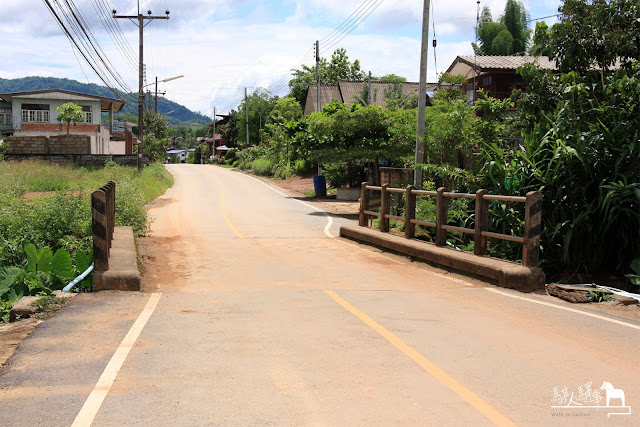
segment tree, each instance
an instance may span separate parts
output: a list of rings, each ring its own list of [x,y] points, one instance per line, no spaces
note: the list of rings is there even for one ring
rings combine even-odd
[[[528,12],[521,1],[517,0],[507,0],[504,13],[500,18],[498,22],[493,22],[490,9],[485,6],[480,19],[478,30],[478,37],[480,44],[472,43],[472,47],[477,55],[502,55],[525,54],[529,42],[530,32],[528,22],[529,16]]]
[[[263,133],[270,153],[276,158],[279,166],[289,169],[292,161],[295,160],[294,151],[292,146],[294,134],[297,127],[297,123],[302,117],[302,110],[299,103],[293,98],[282,98],[277,100],[276,104],[267,118]]]
[[[529,23],[528,25],[529,14],[522,2],[518,0],[508,0],[505,6],[505,10],[504,15],[500,18],[500,22],[504,24],[506,28],[513,38],[513,42],[512,53],[517,54],[526,54],[528,44],[530,36]]]
[[[145,137],[149,135],[153,135],[157,139],[163,139],[169,137],[169,124],[165,115],[160,113],[149,110],[145,113],[144,118],[144,127]]]
[[[70,131],[70,124],[73,123],[74,125],[81,122],[84,122],[85,117],[82,108],[72,102],[68,102],[56,108],[57,113],[58,111],[57,121],[63,123],[67,124],[67,139]]]
[[[552,52],[550,43],[551,33],[549,30],[548,25],[544,21],[536,23],[536,26],[533,38],[533,44],[530,50],[530,55],[537,56],[550,56]]]
[[[361,69],[360,63],[358,58],[351,63],[345,49],[339,48],[334,51],[330,63],[324,58],[320,59],[319,67],[321,84],[337,84],[339,80],[364,80],[365,74]],[[289,83],[290,91],[288,96],[296,99],[304,109],[308,89],[309,85],[316,85],[316,71],[315,66],[311,67],[304,65],[299,69],[292,70],[293,77]]]
[[[561,72],[577,71],[582,73],[596,65],[603,69],[608,69],[619,60],[627,67],[633,60],[637,61],[640,57],[640,42],[638,34],[640,34],[640,6],[636,0],[565,0],[560,8],[561,16],[560,22],[553,27],[552,36],[552,43],[553,55],[558,63]]]
[[[261,141],[261,131],[264,126],[267,118],[278,100],[278,96],[273,96],[267,91],[263,89],[256,89],[248,98],[249,134],[249,143],[253,145],[258,145]],[[238,136],[238,140],[243,142],[246,146],[247,139],[246,132],[246,115],[245,110],[247,107],[245,100],[240,105],[238,111],[238,120],[236,125]]]
[[[222,137],[228,147],[237,147],[238,135],[238,124],[239,122],[238,111],[234,110],[230,110],[226,123],[218,126],[216,130]]]
[[[306,140],[303,150],[309,158],[329,163],[338,163],[344,179],[349,186],[354,187],[360,184],[361,169],[357,169],[358,165],[363,166],[365,161],[373,161],[381,158],[393,160],[402,159],[412,155],[415,143],[415,132],[410,136],[410,126],[405,128],[403,124],[399,131],[397,125],[390,117],[399,118],[405,115],[387,111],[381,107],[376,105],[363,107],[357,104],[347,106],[334,102],[321,111],[308,115],[308,127],[310,138]],[[409,123],[415,123],[415,114],[408,113]]]
[[[361,69],[359,60],[355,59],[352,64],[344,48],[338,48],[333,52],[327,73],[327,81],[323,84],[336,84],[341,80],[354,80],[358,81],[364,79],[365,74]]]

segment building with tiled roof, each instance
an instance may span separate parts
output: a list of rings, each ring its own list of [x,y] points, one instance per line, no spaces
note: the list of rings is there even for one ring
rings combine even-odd
[[[359,102],[359,97],[363,90],[370,82],[364,81],[339,81],[337,85],[321,85],[321,107],[328,105],[334,100],[347,105]],[[385,91],[389,91],[394,83],[390,82],[371,81],[371,104],[381,106],[386,109],[387,103],[385,99]],[[316,104],[317,96],[316,85],[311,85],[308,89],[304,112],[305,116],[316,111],[317,103]],[[418,95],[419,91],[419,83],[411,82],[402,82],[403,95]],[[434,92],[438,87],[438,83],[427,83],[427,93]]]
[[[555,71],[557,67],[555,62],[544,56],[458,56],[445,72],[452,75],[462,76],[466,78],[466,82],[463,88],[466,92],[470,102],[477,100],[477,89],[484,89],[490,96],[500,99],[508,98],[514,89],[523,87],[522,78],[515,71],[520,67],[527,64],[534,64],[543,69]]]

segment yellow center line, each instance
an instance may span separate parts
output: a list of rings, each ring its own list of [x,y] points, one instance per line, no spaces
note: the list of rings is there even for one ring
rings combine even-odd
[[[472,406],[493,423],[500,426],[514,426],[515,424],[477,395],[456,380],[450,376],[435,364],[407,344],[394,334],[375,321],[367,315],[332,291],[325,290],[324,292],[344,308],[373,329],[403,353],[415,362],[444,385]]]
[[[244,239],[243,235],[239,232],[230,220],[226,212],[225,207],[225,199],[226,195],[223,189],[222,192],[221,202],[220,206],[222,215],[226,223],[231,230],[239,239]]]

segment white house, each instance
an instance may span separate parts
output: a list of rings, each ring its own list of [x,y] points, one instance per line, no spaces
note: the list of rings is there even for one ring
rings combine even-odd
[[[69,131],[70,135],[81,135],[90,137],[90,154],[124,154],[122,144],[114,144],[114,147],[110,147],[111,132],[101,124],[101,116],[103,112],[109,113],[110,130],[113,128],[113,114],[121,111],[124,106],[125,102],[121,100],[59,89],[52,89],[0,94],[0,134],[18,137],[45,137],[58,136],[67,132],[66,126],[60,124],[57,120],[58,113],[56,108],[67,102],[72,102],[82,107],[84,114],[84,122],[71,126]]]

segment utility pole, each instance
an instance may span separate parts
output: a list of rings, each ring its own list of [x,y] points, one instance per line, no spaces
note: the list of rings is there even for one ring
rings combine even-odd
[[[216,121],[216,108],[214,105],[213,127],[213,131],[214,145],[215,147],[215,139]]]
[[[372,96],[371,92],[372,88],[371,85],[372,73],[373,72],[369,71],[368,78],[368,94],[367,105],[371,105],[371,100]]]
[[[248,102],[247,89],[245,86],[245,110],[246,130],[246,147],[249,147],[249,114],[248,109],[249,105]]]
[[[157,114],[158,110],[158,78],[156,75],[155,80],[155,104],[154,109]]]
[[[422,27],[422,40],[420,62],[419,89],[417,127],[417,133],[415,155],[415,164],[424,163],[425,159],[425,153],[423,141],[425,130],[426,96],[427,64],[428,49],[429,47],[428,33],[430,5],[430,0],[424,0],[424,9]],[[416,168],[414,178],[414,187],[418,189],[422,188],[422,171]]]
[[[151,10],[148,11],[147,17],[140,13],[140,9],[139,0],[138,1],[138,16],[120,15],[116,15],[117,11],[113,8],[112,13],[113,19],[128,19],[135,23],[135,19],[139,28],[139,83],[138,106],[138,134],[140,141],[138,149],[138,157],[137,162],[138,170],[141,171],[143,166],[143,148],[144,143],[143,130],[143,110],[144,98],[145,96],[143,90],[143,58],[143,35],[145,25],[144,21],[147,20],[150,22],[155,19],[169,19],[169,10],[165,10],[165,16],[152,16]]]
[[[319,45],[319,41],[316,41],[315,49],[316,57],[316,96],[317,100],[316,104],[316,111],[320,112],[322,108],[321,97],[321,93],[320,70],[320,58]],[[322,162],[318,162],[318,176],[323,176]]]

